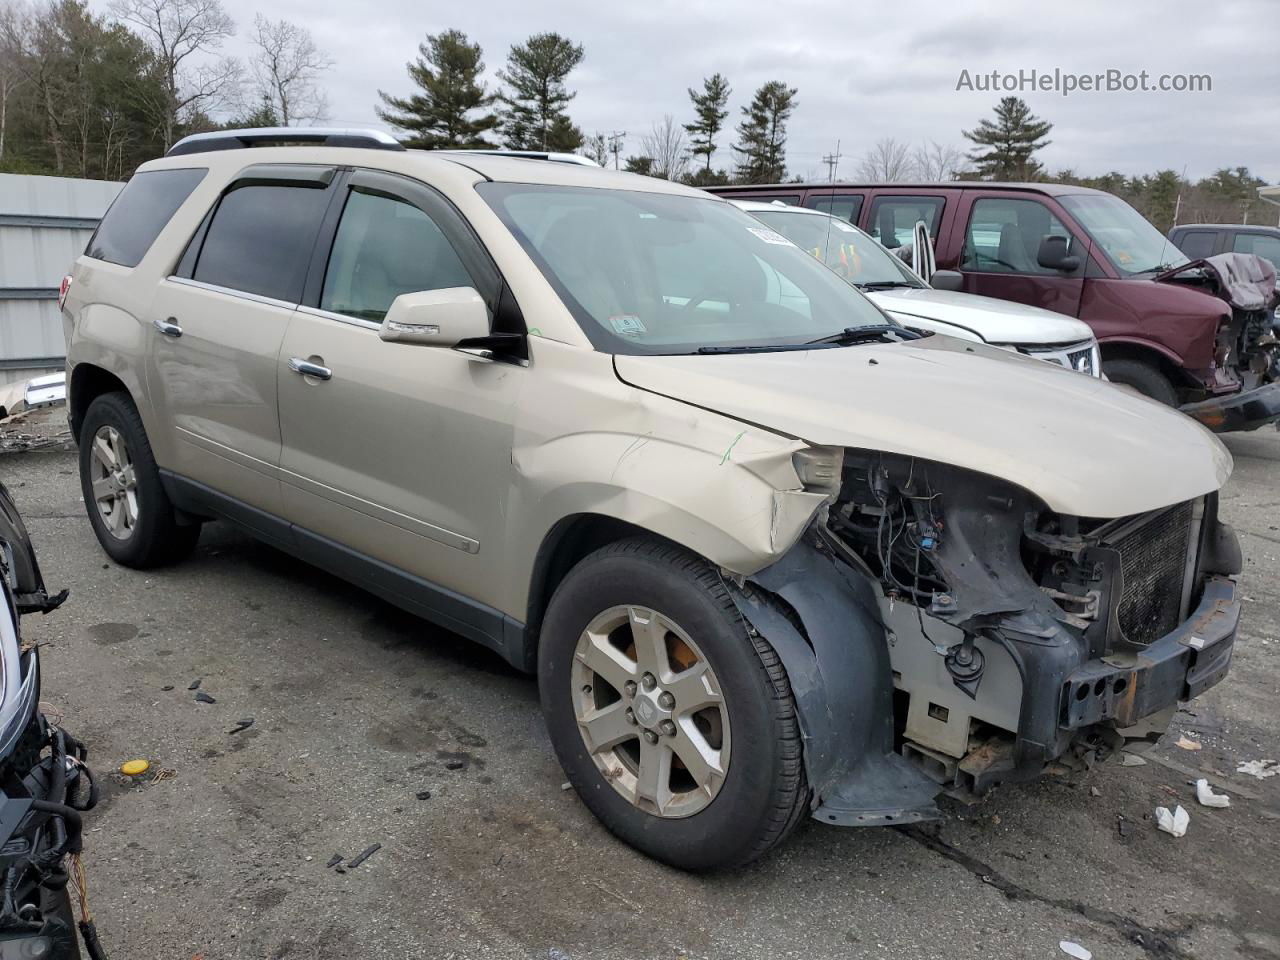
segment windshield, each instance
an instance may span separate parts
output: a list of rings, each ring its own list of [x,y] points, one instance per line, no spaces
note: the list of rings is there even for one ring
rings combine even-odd
[[[1079,222],[1094,243],[1103,250],[1114,265],[1124,273],[1132,275],[1151,272],[1189,262],[1186,256],[1133,208],[1116,196],[1070,195],[1059,197],[1060,202]]]
[[[504,183],[480,183],[476,189],[508,227],[574,315],[597,350],[622,354],[690,353],[713,348],[796,345],[835,335],[849,328],[884,325],[890,320],[873,304],[778,233],[724,201],[638,191]]]
[[[807,253],[822,261],[839,276],[857,286],[905,286],[920,288],[927,286],[899,260],[871,237],[845,221],[828,215],[779,210],[750,210],[751,215],[785,236]]]

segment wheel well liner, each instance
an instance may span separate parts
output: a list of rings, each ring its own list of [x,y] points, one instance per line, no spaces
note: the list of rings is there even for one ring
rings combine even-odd
[[[118,391],[128,393],[128,388],[118,377],[103,368],[87,363],[80,363],[73,368],[69,392],[69,404],[68,413],[73,436],[78,441],[81,428],[87,410],[94,399],[104,394]]]

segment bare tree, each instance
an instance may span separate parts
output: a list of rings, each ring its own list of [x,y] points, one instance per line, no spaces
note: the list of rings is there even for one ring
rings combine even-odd
[[[886,138],[878,141],[861,159],[858,166],[858,179],[867,182],[890,182],[906,180],[914,175],[914,165],[911,158],[909,144],[890,138]]]
[[[118,19],[136,28],[152,50],[163,78],[164,102],[149,105],[156,117],[166,151],[173,144],[176,128],[185,115],[210,112],[237,98],[242,72],[239,62],[232,58],[219,58],[211,62],[199,62],[198,54],[208,54],[219,49],[224,41],[234,35],[234,23],[218,0],[114,0],[111,10]]]
[[[285,20],[271,21],[259,13],[255,17],[252,43],[256,49],[250,61],[256,90],[260,99],[270,103],[284,126],[300,121],[319,122],[327,117],[327,98],[318,85],[318,77],[333,66],[333,60],[318,50],[308,30]]]
[[[686,146],[683,127],[670,115],[665,115],[662,121],[653,125],[651,132],[641,136],[641,148],[644,156],[652,159],[652,176],[672,180],[679,180],[687,170],[689,163],[689,155]]]
[[[20,61],[21,51],[14,43],[19,34],[18,18],[19,14],[16,6],[6,5],[0,8],[0,161],[4,158],[8,116],[8,106],[10,98],[25,79]]]
[[[918,145],[913,154],[916,176],[925,181],[953,181],[966,165],[966,159],[960,150],[949,145],[944,146],[934,141]]]

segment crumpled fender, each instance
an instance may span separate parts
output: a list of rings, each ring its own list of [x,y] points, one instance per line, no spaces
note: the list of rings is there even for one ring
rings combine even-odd
[[[726,579],[725,584],[744,618],[770,642],[786,669],[799,715],[807,777],[814,792],[813,817],[825,822],[849,826],[901,823],[939,818],[940,814],[932,801],[940,787],[894,751],[892,676],[885,631],[872,585],[845,564],[834,559],[819,535],[812,529],[777,562],[741,580]]]

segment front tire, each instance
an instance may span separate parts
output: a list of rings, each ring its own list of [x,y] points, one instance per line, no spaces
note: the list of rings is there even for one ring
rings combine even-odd
[[[1171,407],[1178,407],[1177,393],[1171,382],[1162,372],[1151,365],[1142,361],[1123,359],[1117,359],[1104,363],[1104,372],[1111,382],[1125,384],[1132,387],[1145,396]]]
[[[79,464],[83,497],[90,522],[103,549],[116,563],[135,568],[149,568],[177,561],[190,553],[199,538],[199,522],[179,524],[176,512],[162,484],[159,473],[141,418],[131,399],[123,392],[114,392],[95,397],[86,412],[79,437]]]
[[[541,630],[538,671],[542,706],[554,748],[569,779],[583,801],[611,832],[651,857],[682,869],[701,870],[739,866],[760,857],[790,834],[808,808],[810,793],[805,776],[798,719],[786,672],[769,643],[749,630],[713,566],[674,545],[639,537],[606,546],[580,562],[557,587]]]

